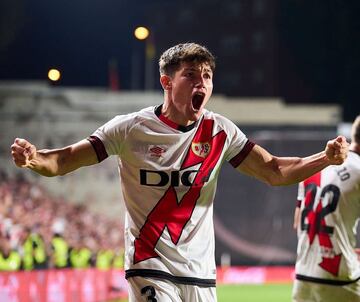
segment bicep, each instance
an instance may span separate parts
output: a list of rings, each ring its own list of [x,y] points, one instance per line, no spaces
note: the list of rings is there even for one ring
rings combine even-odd
[[[63,148],[58,160],[59,167],[62,167],[62,173],[60,174],[65,174],[72,171],[84,166],[88,166],[93,165],[98,163],[97,155],[92,145],[88,140],[85,139],[78,142],[67,147]]]
[[[258,145],[255,145],[243,161],[237,168],[237,170],[249,176],[251,176],[268,183],[269,177],[270,179],[276,169],[276,163],[273,156],[267,151]]]

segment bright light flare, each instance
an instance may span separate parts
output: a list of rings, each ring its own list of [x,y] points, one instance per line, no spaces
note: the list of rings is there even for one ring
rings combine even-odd
[[[49,80],[53,81],[54,82],[58,81],[59,79],[60,81],[61,75],[61,74],[59,70],[57,69],[50,69],[48,72],[48,76]]]
[[[137,27],[134,32],[135,37],[139,40],[144,40],[148,37],[150,33],[148,29],[145,27]]]

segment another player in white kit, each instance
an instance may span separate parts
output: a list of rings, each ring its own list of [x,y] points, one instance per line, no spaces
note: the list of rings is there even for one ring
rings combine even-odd
[[[213,55],[204,47],[194,43],[178,44],[164,52],[160,59],[160,80],[164,93],[164,101],[162,105],[146,108],[138,112],[116,117],[94,132],[90,137],[70,146],[60,149],[37,151],[36,147],[24,139],[16,139],[11,148],[14,162],[18,167],[27,167],[44,176],[63,175],[83,166],[88,166],[100,162],[110,155],[118,156],[123,193],[126,205],[125,245],[126,275],[130,285],[129,301],[216,301],[216,268],[214,258],[213,203],[220,168],[226,160],[241,172],[273,185],[283,185],[299,182],[331,164],[342,164],[347,155],[347,142],[342,136],[329,141],[324,151],[305,158],[287,158],[274,156],[248,140],[244,134],[229,120],[204,108],[212,93],[215,62]]]
[[[352,141],[347,159],[341,166],[330,166],[299,184],[298,203],[295,215],[295,222],[298,232],[298,242],[296,268],[296,279],[293,289],[293,301],[300,302],[310,301],[319,302],[355,302],[360,301],[360,263],[355,249],[356,245],[356,229],[360,214],[360,115],[352,126]]]

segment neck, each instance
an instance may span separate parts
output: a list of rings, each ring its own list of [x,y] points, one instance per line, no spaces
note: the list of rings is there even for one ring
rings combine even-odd
[[[190,125],[195,122],[190,120],[189,120],[178,111],[175,106],[172,105],[170,101],[165,101],[162,106],[161,114],[171,121],[177,124],[185,127]]]

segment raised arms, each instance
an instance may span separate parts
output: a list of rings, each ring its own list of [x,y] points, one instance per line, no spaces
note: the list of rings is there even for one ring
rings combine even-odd
[[[41,175],[50,177],[60,175],[64,175],[81,167],[96,164],[98,161],[96,154],[91,144],[88,140],[82,140],[76,143],[63,148],[47,150],[45,149],[41,150],[37,150],[36,146],[24,139],[16,138],[11,147],[11,153],[15,164],[19,167],[28,168]]]
[[[294,157],[277,157],[272,155],[260,146],[256,145],[237,169],[242,172],[248,175],[256,178],[264,182],[274,186],[283,185],[288,185],[300,182],[301,181],[316,173],[329,165],[338,165],[343,163],[347,156],[348,148],[348,144],[343,136],[338,136],[337,138],[329,141],[326,146],[325,150],[321,152],[304,158]]]

